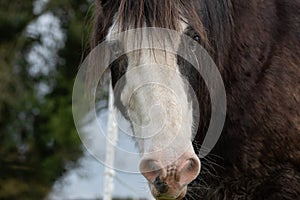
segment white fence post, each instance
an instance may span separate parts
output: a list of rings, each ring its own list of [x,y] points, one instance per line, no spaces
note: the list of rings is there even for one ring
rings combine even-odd
[[[114,181],[115,171],[113,167],[114,167],[114,159],[115,155],[114,148],[116,146],[118,138],[118,130],[117,125],[114,119],[114,96],[111,82],[109,85],[109,93],[108,114],[107,134],[106,145],[106,157],[105,161],[104,182],[104,191],[103,200],[111,200],[114,187]]]

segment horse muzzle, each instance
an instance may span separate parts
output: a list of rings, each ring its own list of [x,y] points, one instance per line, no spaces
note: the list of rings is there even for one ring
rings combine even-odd
[[[141,161],[140,166],[140,170],[144,177],[148,180],[151,191],[154,197],[159,200],[176,199],[182,199],[185,195],[187,191],[187,185],[195,179],[198,175],[201,167],[200,160],[194,152],[185,152],[177,161],[170,164],[165,165],[163,161],[155,158],[155,156],[151,158],[145,158]]]

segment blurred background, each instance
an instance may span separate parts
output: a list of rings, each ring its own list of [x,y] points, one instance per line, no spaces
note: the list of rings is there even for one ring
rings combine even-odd
[[[47,199],[103,199],[103,165],[86,151],[81,142],[75,128],[72,115],[72,90],[75,77],[82,59],[89,53],[88,47],[91,33],[93,10],[93,0],[0,0],[0,7],[0,199],[20,199],[24,200]],[[139,175],[128,174],[116,171],[113,194],[114,199],[148,199],[147,186],[144,179]],[[99,115],[105,120],[107,113],[105,106]],[[93,129],[91,124],[89,129]]]

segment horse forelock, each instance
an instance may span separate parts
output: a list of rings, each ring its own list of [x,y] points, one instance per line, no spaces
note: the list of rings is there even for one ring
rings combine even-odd
[[[199,6],[197,6],[193,3],[200,4],[196,1],[178,0],[163,0],[165,1],[157,0],[117,0],[115,1],[96,1],[96,15],[95,17],[96,21],[94,25],[94,46],[103,41],[108,32],[109,27],[112,25],[113,21],[120,25],[119,31],[125,31],[130,29],[146,27],[157,27],[180,31],[181,27],[180,22],[187,22],[200,36],[204,44],[208,45],[208,41],[205,28],[200,17]]]
[[[225,0],[217,0],[213,1],[209,0],[139,0],[97,0],[96,3],[95,13],[94,32],[93,36],[92,47],[96,46],[104,40],[113,22],[117,22],[120,26],[120,32],[135,28],[148,27],[157,27],[170,29],[180,31],[181,26],[180,22],[185,22],[201,37],[201,43],[206,49],[210,51],[215,60],[218,65],[221,64],[223,59],[226,54],[226,48],[230,39],[230,27],[232,27],[232,8],[231,1]]]

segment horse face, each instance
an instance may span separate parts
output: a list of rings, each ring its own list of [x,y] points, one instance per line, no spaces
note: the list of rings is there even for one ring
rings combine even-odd
[[[176,52],[180,45],[181,40],[180,36],[161,35],[141,29],[133,34],[128,34],[121,38],[115,37],[119,32],[118,24],[114,23],[110,29],[105,41],[111,45],[114,52],[121,48],[126,54],[118,58],[111,66],[112,77],[117,107],[121,110],[131,123],[136,141],[141,154],[140,171],[148,181],[153,195],[158,199],[180,199],[184,197],[187,189],[187,185],[198,176],[200,169],[200,163],[199,159],[195,153],[192,144],[193,118],[193,108],[191,99],[188,93],[189,89],[188,84],[180,73],[176,54],[168,52],[166,49],[172,49]],[[181,31],[182,35],[186,28],[186,24],[182,23]],[[156,48],[142,48],[151,44]],[[134,48],[134,52],[129,50]]]

